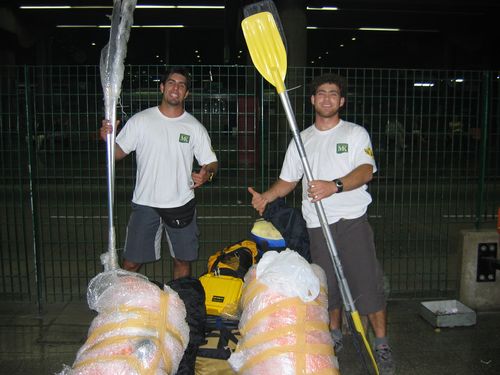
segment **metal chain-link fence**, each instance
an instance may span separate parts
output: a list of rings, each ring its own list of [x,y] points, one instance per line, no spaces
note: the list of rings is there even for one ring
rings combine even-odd
[[[377,249],[392,297],[438,297],[457,294],[459,229],[479,227],[493,228],[500,197],[499,76],[494,72],[410,70],[289,68],[286,82],[299,127],[308,127],[313,120],[308,84],[313,76],[331,70],[347,78],[348,88],[343,118],[364,126],[370,133],[379,170],[369,187],[373,198],[368,214],[375,231]],[[98,66],[0,66],[0,235],[1,257],[0,295],[2,300],[36,300],[40,302],[66,301],[83,298],[89,280],[103,269],[98,258],[107,248],[106,153],[104,143],[97,138],[103,112],[102,90]],[[248,185],[263,191],[277,178],[285,151],[291,137],[283,110],[273,87],[264,82],[252,66],[191,66],[193,85],[186,106],[207,128],[220,162],[220,170],[214,182],[199,189],[197,195],[201,241],[200,258],[194,265],[195,276],[205,272],[207,256],[231,243],[247,237],[257,215],[251,206]],[[159,82],[164,66],[126,66],[118,114],[123,124],[132,114],[159,103]],[[123,245],[135,175],[134,156],[116,163],[115,208],[118,247]],[[141,270],[154,280],[167,281],[171,278],[171,261],[164,243],[163,260],[146,266]],[[287,198],[290,205],[300,206],[300,195],[299,190]]]

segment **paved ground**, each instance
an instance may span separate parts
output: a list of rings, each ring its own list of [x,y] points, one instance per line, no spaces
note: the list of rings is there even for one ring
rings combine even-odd
[[[398,375],[447,375],[487,375],[500,374],[500,312],[485,312],[477,314],[477,325],[470,327],[459,327],[436,330],[418,314],[420,301],[391,301],[389,305],[389,325],[390,337],[397,362]],[[27,304],[5,303],[0,306],[0,374],[25,375],[53,374],[62,370],[64,364],[71,365],[79,348],[85,340],[88,327],[94,315],[83,301],[63,304],[53,304],[44,306],[44,313],[39,315],[35,306]],[[347,336],[345,348],[339,355],[342,374],[353,375],[362,373],[358,358],[350,339]]]

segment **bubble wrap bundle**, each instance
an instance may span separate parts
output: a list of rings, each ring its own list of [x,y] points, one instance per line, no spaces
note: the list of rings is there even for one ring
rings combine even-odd
[[[175,375],[189,340],[189,327],[186,321],[186,308],[176,292],[165,286],[163,291],[142,275],[121,270],[115,270],[101,273],[91,280],[87,293],[89,307],[98,312],[90,326],[87,340],[78,352],[72,368],[66,367],[59,375],[88,375],[93,374],[108,375],[141,375],[145,374],[164,375]]]
[[[338,375],[338,363],[334,353],[332,340],[329,331],[329,317],[327,309],[327,288],[325,272],[318,266],[309,263],[294,251],[286,250],[280,253],[272,251],[266,252],[258,264],[253,266],[245,276],[245,283],[241,301],[242,313],[239,326],[241,338],[235,351],[228,360],[231,366],[238,374],[247,375],[292,375],[305,374]]]

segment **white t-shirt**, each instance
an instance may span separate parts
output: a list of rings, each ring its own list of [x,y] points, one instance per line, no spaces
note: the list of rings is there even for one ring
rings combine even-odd
[[[314,179],[330,181],[345,176],[361,164],[373,164],[373,173],[377,171],[370,138],[367,131],[359,125],[341,120],[334,128],[326,131],[320,131],[313,125],[301,132],[301,136],[312,173]],[[357,189],[336,194],[321,200],[329,224],[335,223],[342,218],[349,219],[357,218],[364,214],[372,200],[365,184]],[[302,179],[302,212],[308,228],[313,228],[321,226],[316,210],[307,195],[307,183],[302,163],[293,139],[288,146],[280,176],[281,179],[290,182],[294,182]]]
[[[162,208],[169,208],[182,206],[194,197],[193,184],[191,174],[195,157],[199,165],[205,165],[218,160],[211,146],[211,140],[205,127],[189,113],[185,112],[177,118],[169,118],[162,114],[158,107],[152,107],[138,113],[131,117],[117,137],[116,141],[124,152],[129,153],[136,150],[137,171],[135,188],[132,201],[137,204]]]

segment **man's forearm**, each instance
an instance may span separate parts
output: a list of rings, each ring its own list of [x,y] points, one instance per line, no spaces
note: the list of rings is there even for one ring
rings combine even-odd
[[[218,162],[216,161],[211,163],[210,163],[205,166],[205,168],[209,174],[210,173],[216,174],[218,170]]]
[[[294,190],[298,182],[291,182],[285,181],[281,179],[278,179],[267,191],[262,194],[265,199],[270,203],[278,198],[284,197]]]
[[[345,176],[341,178],[344,186],[344,191],[348,191],[353,190],[361,186],[370,182],[373,176],[373,166],[369,164],[362,164]]]

